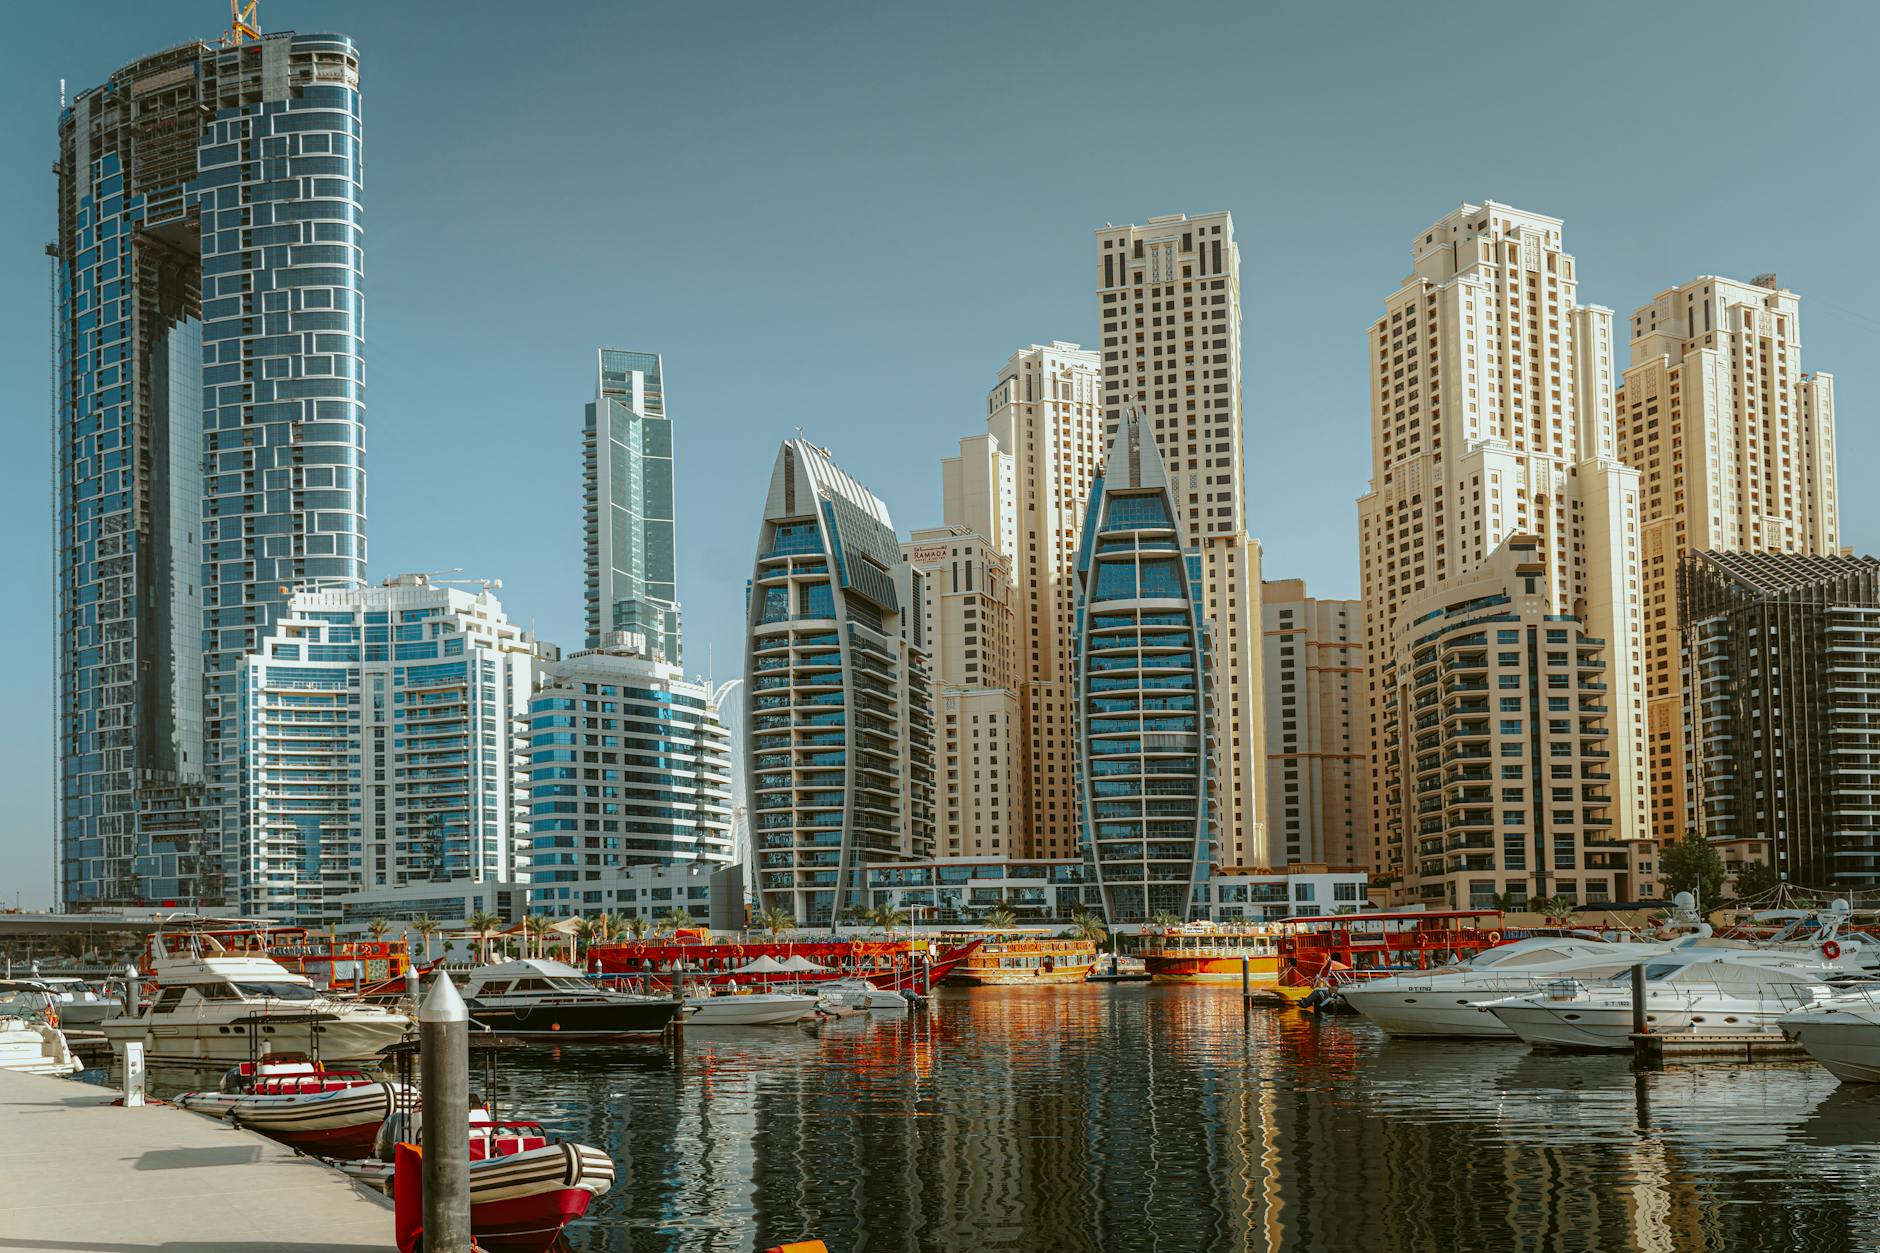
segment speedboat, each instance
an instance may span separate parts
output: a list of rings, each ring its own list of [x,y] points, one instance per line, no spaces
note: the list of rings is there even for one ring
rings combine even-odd
[[[0,1069],[40,1075],[61,1076],[74,1073],[83,1067],[55,1022],[54,998],[34,981],[0,980]]]
[[[335,1071],[307,1058],[263,1058],[256,1063],[230,1069],[216,1092],[186,1092],[173,1099],[181,1107],[220,1118],[258,1132],[304,1153],[329,1158],[362,1157],[371,1154],[381,1124],[402,1104],[409,1104],[407,1085],[379,1080],[361,1071]]]
[[[462,993],[473,1021],[497,1034],[530,1040],[610,1040],[661,1036],[682,1010],[677,1000],[611,991],[592,985],[578,969],[557,961],[525,958],[478,968],[470,973]]]
[[[1844,1083],[1880,1083],[1880,995],[1872,989],[1857,989],[1785,1014],[1777,1022],[1784,1035],[1801,1045],[1811,1057]]]
[[[905,1013],[909,1006],[908,998],[902,992],[880,988],[863,979],[838,981],[818,986],[822,1002],[833,1002],[859,1010],[866,1010],[872,1013]]]
[[[616,1178],[613,1161],[596,1147],[552,1139],[536,1121],[494,1120],[486,1107],[470,1109],[469,1178],[471,1231],[478,1247],[498,1253],[544,1253],[555,1246],[563,1227],[584,1214],[594,1198],[608,1191]],[[411,1144],[420,1144],[421,1121],[414,1111],[402,1111],[384,1125],[373,1158],[336,1163],[347,1176],[393,1190],[398,1201],[398,1247],[407,1248],[406,1226],[421,1205],[421,1167]]]
[[[262,1052],[294,1052],[341,1061],[368,1061],[403,1038],[412,1026],[409,1016],[380,1006],[334,999],[321,993],[306,977],[289,972],[259,948],[237,949],[214,935],[186,931],[155,934],[151,942],[151,960],[159,992],[142,1014],[109,1019],[103,1023],[104,1036],[118,1052],[129,1042],[141,1042],[149,1058],[160,1061],[233,1063],[248,1060]]]
[[[1395,1037],[1514,1038],[1514,1032],[1483,1007],[1486,1003],[1538,990],[1547,979],[1560,977],[1601,978],[1670,951],[1667,944],[1621,944],[1574,936],[1547,936],[1524,939],[1486,950],[1458,965],[1344,984],[1338,988],[1346,1004]]]
[[[819,997],[809,994],[766,992],[728,993],[689,999],[686,1004],[695,1011],[686,1021],[687,1028],[731,1026],[788,1024],[817,1016]]]
[[[1788,1012],[1831,998],[1835,989],[1821,977],[1821,964],[1760,954],[1761,960],[1693,947],[1661,955],[1645,963],[1645,1016],[1648,1029],[1657,1034],[1687,1033],[1704,1035],[1776,1033],[1778,1019]],[[1630,970],[1593,982],[1565,976],[1547,982],[1539,991],[1488,1002],[1483,1007],[1530,1045],[1586,1049],[1624,1049],[1630,1047],[1633,1019]]]

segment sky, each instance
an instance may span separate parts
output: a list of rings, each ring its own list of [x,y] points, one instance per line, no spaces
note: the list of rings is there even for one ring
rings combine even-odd
[[[580,430],[599,345],[663,353],[675,440],[687,669],[724,680],[740,672],[743,599],[767,477],[779,443],[799,426],[885,501],[901,530],[940,523],[939,460],[984,428],[985,396],[1011,352],[1038,341],[1096,342],[1094,229],[1167,213],[1231,210],[1241,244],[1248,525],[1264,544],[1266,577],[1301,577],[1321,597],[1357,594],[1355,501],[1370,477],[1365,329],[1409,270],[1412,238],[1458,204],[1491,199],[1561,218],[1583,300],[1627,314],[1661,290],[1700,274],[1776,274],[1800,295],[1804,368],[1836,374],[1845,544],[1880,549],[1880,502],[1861,482],[1876,448],[1880,265],[1867,234],[1880,188],[1874,138],[1880,5],[1771,4],[1137,3],[404,4],[261,0],[264,30],[344,31],[361,45],[363,85],[369,577],[445,569],[498,580],[508,614],[565,647],[582,643]],[[143,54],[223,29],[219,0],[9,6],[13,67],[0,80],[0,516],[9,609],[0,620],[0,903],[49,904],[53,886],[53,587],[48,284],[59,80],[75,93]]]

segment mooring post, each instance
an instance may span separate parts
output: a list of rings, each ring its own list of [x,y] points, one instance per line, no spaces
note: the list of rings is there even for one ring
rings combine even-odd
[[[1251,1001],[1250,976],[1250,959],[1244,954],[1240,960],[1241,991],[1243,1007],[1250,1007]]]
[[[141,1107],[145,1105],[145,1066],[143,1041],[130,1039],[124,1046],[124,1104],[126,1108]]]
[[[1647,997],[1646,988],[1645,967],[1642,963],[1631,966],[1630,982],[1632,1017],[1632,1032],[1636,1035],[1649,1034],[1646,1010]]]
[[[414,1009],[418,1005],[421,991],[421,977],[415,965],[408,964],[404,975],[406,996]]]
[[[420,1025],[423,1213],[423,1246],[427,1253],[469,1253],[472,1248],[469,1189],[469,1107],[468,1016],[464,1002],[446,973],[440,969],[416,1016]]]

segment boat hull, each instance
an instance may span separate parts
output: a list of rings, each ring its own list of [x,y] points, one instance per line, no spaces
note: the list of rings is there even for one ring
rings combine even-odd
[[[507,1007],[472,1002],[468,1008],[474,1022],[496,1034],[524,1040],[561,1042],[580,1041],[606,1041],[661,1038],[680,1011],[678,1002],[649,1000],[641,1002],[624,1002]]]
[[[1622,1050],[1631,1048],[1632,1017],[1630,1007],[1602,1007],[1581,1002],[1562,1002],[1543,1005],[1526,1004],[1496,1005],[1491,1012],[1519,1038],[1532,1046],[1579,1050]],[[1683,1033],[1692,1029],[1688,1011],[1652,1010],[1651,1029],[1661,1033]],[[1738,1031],[1756,1031],[1755,1026],[1741,1026]]]
[[[771,999],[752,996],[724,996],[688,1002],[697,1009],[686,1021],[686,1029],[757,1025],[783,1025],[814,1017],[817,1012],[817,998],[810,996]]]
[[[142,1019],[108,1020],[101,1029],[113,1048],[121,1051],[126,1041],[142,1040],[147,1058],[154,1061],[240,1063],[256,1055],[246,1028],[210,1023],[164,1024],[149,1025]],[[333,1062],[368,1062],[405,1037],[404,1025],[394,1022],[340,1020],[320,1025],[317,1045],[308,1023],[262,1024],[261,1039],[268,1051],[306,1053]]]
[[[1880,1084],[1880,1024],[1850,1018],[1846,1021],[1818,1020],[1784,1024],[1786,1032],[1798,1041],[1810,1056],[1839,1080],[1847,1083]]]
[[[1242,976],[1242,958],[1237,956],[1215,956],[1209,957],[1144,955],[1142,960],[1152,982],[1171,984],[1206,984],[1239,986]],[[1276,982],[1280,960],[1273,954],[1253,954],[1246,957],[1248,981],[1253,984],[1267,985]]]
[[[62,1033],[48,1024],[34,1024],[0,1029],[0,1069],[38,1075],[61,1076],[73,1074],[82,1068],[82,1064],[71,1051]]]
[[[1345,1003],[1392,1036],[1410,1038],[1453,1038],[1516,1039],[1514,1031],[1483,1007],[1484,1002],[1508,996],[1508,992],[1496,992],[1472,996],[1427,992],[1375,991],[1348,985],[1341,990]]]
[[[242,1097],[228,1107],[225,1116],[231,1124],[258,1132],[290,1147],[317,1156],[344,1159],[370,1156],[381,1123],[391,1114],[405,1088],[401,1084],[388,1082],[366,1084],[316,1094]]]
[[[955,968],[946,980],[949,984],[971,986],[1028,986],[1084,983],[1095,964],[1072,965],[1060,965],[1050,970],[1041,968],[1009,970],[963,966]]]

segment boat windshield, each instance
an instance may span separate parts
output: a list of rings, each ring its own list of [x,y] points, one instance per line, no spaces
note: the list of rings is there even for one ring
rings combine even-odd
[[[317,989],[301,983],[244,982],[233,983],[234,990],[245,998],[263,998],[299,1002],[312,1002],[321,998]]]
[[[582,993],[590,990],[590,986],[585,980],[571,977],[559,977],[546,980],[551,988],[558,991]]]

